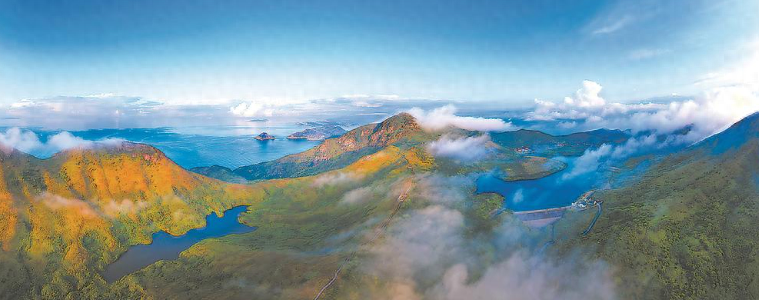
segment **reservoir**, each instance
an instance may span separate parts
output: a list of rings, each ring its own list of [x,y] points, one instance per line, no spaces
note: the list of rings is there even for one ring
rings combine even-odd
[[[574,167],[572,161],[569,159],[567,169],[539,179],[529,180],[505,181],[497,173],[491,173],[484,175],[477,179],[477,193],[496,193],[504,197],[504,208],[514,211],[527,211],[561,207],[571,205],[576,199],[595,185],[598,179],[595,172],[569,177],[565,175]]]
[[[253,231],[257,228],[245,225],[239,222],[238,218],[241,213],[247,210],[247,206],[238,206],[224,212],[223,216],[219,217],[215,214],[211,214],[206,217],[206,227],[189,230],[186,234],[179,236],[174,236],[162,231],[153,234],[153,243],[145,245],[136,245],[131,247],[122,255],[117,260],[106,267],[102,274],[103,278],[110,283],[156,262],[160,260],[170,260],[178,258],[180,253],[195,244],[205,239],[221,237],[227,235],[244,233]]]

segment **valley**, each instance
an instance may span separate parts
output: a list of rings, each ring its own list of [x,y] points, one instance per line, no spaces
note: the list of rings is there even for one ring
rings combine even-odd
[[[577,168],[579,155],[607,143],[620,144],[626,140],[602,131],[578,136],[538,137],[568,150],[549,149],[544,152],[519,153],[523,147],[493,136],[486,155],[474,163],[459,163],[457,159],[429,154],[428,144],[446,134],[476,137],[477,133],[453,129],[447,132],[429,132],[416,125],[412,116],[400,115],[377,124],[360,127],[311,150],[284,158],[270,175],[278,178],[226,182],[187,172],[150,146],[128,143],[65,152],[43,160],[7,148],[2,152],[2,216],[7,223],[2,240],[2,294],[12,298],[142,298],[309,299],[317,296],[327,299],[383,298],[385,291],[392,291],[402,273],[388,272],[374,261],[387,254],[384,249],[411,231],[406,226],[431,210],[461,220],[462,240],[452,248],[472,254],[472,276],[487,276],[475,266],[495,264],[515,253],[531,252],[551,260],[581,253],[582,260],[599,256],[620,267],[620,278],[633,281],[656,274],[661,280],[650,279],[623,291],[632,297],[657,292],[668,298],[706,296],[708,292],[689,289],[686,284],[674,290],[656,288],[689,281],[709,263],[677,275],[643,266],[633,260],[637,254],[698,245],[672,243],[666,236],[676,233],[698,242],[696,219],[668,219],[685,204],[674,198],[666,208],[645,200],[682,183],[665,179],[672,172],[679,178],[699,178],[720,174],[715,167],[737,170],[739,158],[753,159],[754,139],[738,150],[721,150],[721,134],[688,149],[686,154],[668,156],[619,187],[609,188],[606,180],[635,167],[627,162],[592,173],[569,177]],[[434,268],[453,268],[456,263],[441,256],[415,273],[429,281],[416,281],[415,290],[434,293],[441,278]],[[705,209],[742,221],[754,210],[754,205],[736,198],[733,208],[703,204]],[[576,200],[601,187],[592,196],[604,202],[603,209],[566,209]],[[686,267],[662,251],[651,265]],[[708,259],[711,247],[696,252],[678,252],[679,258]],[[505,230],[518,232],[516,243],[500,244],[496,238]],[[739,151],[743,155],[712,159],[709,151]],[[738,222],[730,229],[749,240],[753,238]],[[736,293],[741,282],[711,292]],[[746,249],[752,245],[735,241],[729,249]],[[649,190],[651,186],[668,186],[666,190]],[[737,129],[723,133],[732,140]],[[224,181],[228,175],[207,173]],[[732,272],[751,272],[747,265]],[[540,150],[523,136],[519,139]],[[736,187],[754,182],[734,182]],[[751,124],[746,132],[758,132]],[[682,177],[689,172],[704,175]]]

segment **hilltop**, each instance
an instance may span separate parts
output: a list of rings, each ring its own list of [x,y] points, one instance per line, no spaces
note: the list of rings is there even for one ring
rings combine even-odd
[[[130,245],[149,242],[151,234],[160,230],[178,234],[203,225],[205,216],[212,212],[221,212],[233,206],[261,199],[250,187],[228,184],[184,170],[151,145],[124,143],[68,150],[42,160],[3,145],[0,153],[0,224],[0,261],[0,296],[14,298],[62,298],[72,292],[71,288],[85,284],[103,287],[104,283],[95,271],[113,260]],[[75,298],[88,298],[80,286]],[[112,289],[114,293],[124,292],[123,288]]]

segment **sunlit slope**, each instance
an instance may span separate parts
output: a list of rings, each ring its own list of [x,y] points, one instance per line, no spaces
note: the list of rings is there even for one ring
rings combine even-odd
[[[412,116],[406,113],[402,113],[391,117],[377,124],[370,124],[359,127],[346,133],[340,137],[328,139],[318,146],[301,153],[286,156],[277,160],[239,168],[231,171],[222,167],[206,168],[197,168],[192,170],[202,174],[228,180],[237,176],[250,180],[306,176],[347,166],[366,155],[374,153],[388,146],[404,141],[412,143],[416,140],[424,139],[427,134],[423,132]]]
[[[145,145],[125,143],[125,144],[67,151],[44,161],[6,147],[0,153],[0,212],[2,231],[0,235],[0,298],[18,299],[29,298],[107,298],[119,293],[135,296],[142,294],[138,288],[130,290],[126,283],[107,290],[97,271],[132,244],[149,242],[151,233],[162,230],[178,235],[189,229],[203,226],[205,216],[212,211],[219,212],[238,204],[254,202],[264,194],[248,187],[223,183],[182,169],[154,148]]]
[[[587,238],[578,235],[588,224],[583,222],[572,224],[560,235],[568,238],[558,244],[560,252],[568,253],[576,246],[586,247],[592,256],[604,259],[616,268],[620,287],[626,299],[753,299],[759,297],[759,230],[757,224],[759,213],[759,116],[755,115],[745,119],[723,132],[668,158],[647,172],[640,181],[625,188],[601,193],[598,198],[604,200],[603,213]]]

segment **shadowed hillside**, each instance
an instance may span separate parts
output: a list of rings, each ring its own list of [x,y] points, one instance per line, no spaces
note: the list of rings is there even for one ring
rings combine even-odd
[[[590,131],[557,136],[534,130],[521,129],[517,131],[491,134],[493,142],[503,147],[513,149],[517,149],[521,147],[529,147],[530,152],[542,155],[553,156],[580,156],[587,148],[596,148],[605,143],[618,144],[625,142],[630,136],[620,130],[613,130],[601,129]]]
[[[618,282],[625,298],[670,299],[753,299],[759,297],[759,284],[756,280],[759,270],[759,228],[755,225],[759,217],[759,193],[757,187],[759,175],[759,115],[754,114],[716,135],[679,153],[670,156],[649,170],[639,181],[624,188],[601,193],[598,198],[604,200],[603,213],[587,238],[578,235],[587,225],[587,217],[574,216],[579,222],[569,222],[561,232],[565,239],[558,244],[558,252],[566,254],[579,246],[587,249],[590,256],[603,259],[617,268]]]

